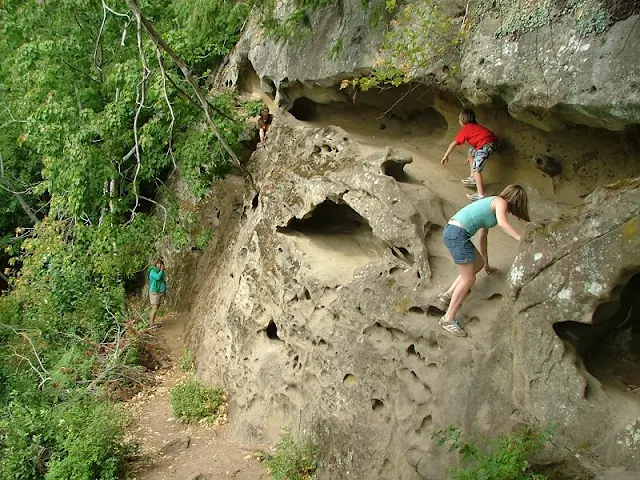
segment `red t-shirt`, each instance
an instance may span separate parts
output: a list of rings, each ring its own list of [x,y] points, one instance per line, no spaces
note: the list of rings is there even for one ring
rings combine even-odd
[[[496,135],[486,128],[476,123],[467,123],[462,128],[454,140],[459,146],[467,142],[475,149],[479,149],[489,143],[494,143],[498,141]]]

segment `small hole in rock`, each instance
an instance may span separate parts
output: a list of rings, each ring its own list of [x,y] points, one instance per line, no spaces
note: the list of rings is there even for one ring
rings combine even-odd
[[[348,374],[344,376],[343,380],[343,384],[348,387],[354,387],[357,382],[356,378],[353,374]]]
[[[411,344],[406,350],[408,355],[417,355],[414,344]]]
[[[413,306],[409,308],[409,312],[419,314],[424,314],[425,312],[423,308],[421,308],[423,307]]]
[[[383,402],[381,400],[377,399],[373,398],[375,399],[372,399],[372,410],[377,411],[383,409],[385,406]]]
[[[259,193],[255,195],[252,200],[252,208],[254,209],[258,207],[259,201]]]
[[[269,339],[276,340],[281,340],[278,335],[278,329],[276,324],[272,321],[270,321],[267,327],[266,332]]]

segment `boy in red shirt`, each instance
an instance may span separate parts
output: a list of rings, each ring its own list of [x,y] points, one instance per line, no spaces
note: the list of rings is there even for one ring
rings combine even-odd
[[[461,181],[465,186],[477,186],[477,193],[466,195],[472,201],[476,201],[484,197],[484,187],[481,173],[488,157],[493,153],[497,146],[497,139],[496,135],[486,128],[476,123],[475,115],[472,110],[466,109],[459,114],[459,121],[462,127],[458,134],[448,148],[441,161],[441,165],[445,165],[451,152],[458,146],[468,142],[471,147],[465,164],[470,163],[470,176]]]

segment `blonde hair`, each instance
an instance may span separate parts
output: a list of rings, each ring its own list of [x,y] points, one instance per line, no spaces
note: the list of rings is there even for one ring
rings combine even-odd
[[[529,222],[530,220],[528,209],[528,201],[527,194],[524,188],[517,184],[511,184],[502,191],[499,196],[507,202],[507,211],[522,220]]]
[[[468,124],[469,123],[476,123],[476,119],[475,114],[472,110],[468,109],[464,109],[459,115],[459,121],[464,125]]]

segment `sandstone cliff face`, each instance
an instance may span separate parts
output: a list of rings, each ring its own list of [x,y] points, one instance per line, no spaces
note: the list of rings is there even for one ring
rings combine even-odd
[[[491,319],[469,319],[473,341],[450,337],[435,324],[441,315],[425,301],[438,291],[429,263],[444,258],[439,234],[453,207],[423,188],[421,202],[414,202],[386,172],[390,163],[404,164],[410,159],[392,150],[366,157],[346,132],[334,126],[323,129],[295,128],[277,125],[268,147],[254,154],[250,166],[261,192],[253,207],[247,205],[236,227],[220,225],[222,239],[215,254],[219,264],[213,266],[191,309],[192,322],[189,337],[198,358],[198,370],[205,379],[229,390],[231,424],[239,436],[276,440],[286,424],[316,437],[325,447],[324,478],[441,478],[451,460],[443,449],[436,447],[430,438],[431,430],[455,423],[484,430],[510,422],[511,365],[505,336],[497,340],[498,325],[491,326]],[[501,297],[502,282],[490,278],[477,293],[476,300]]]
[[[196,354],[199,374],[210,383],[224,386],[230,394],[230,425],[241,438],[277,440],[284,425],[292,427],[296,435],[310,435],[323,446],[323,478],[390,479],[443,478],[452,458],[429,438],[432,430],[459,423],[466,431],[496,432],[522,422],[551,420],[558,425],[557,450],[548,453],[551,460],[561,458],[585,444],[596,446],[602,460],[634,470],[638,467],[636,417],[640,417],[636,394],[615,384],[617,375],[632,385],[634,346],[640,337],[633,303],[628,300],[640,273],[636,233],[640,189],[637,181],[596,191],[585,204],[558,220],[531,225],[506,283],[499,275],[481,278],[460,317],[471,338],[461,339],[449,336],[436,325],[441,314],[428,302],[455,274],[439,234],[455,207],[431,189],[392,178],[412,159],[392,148],[368,156],[346,131],[334,126],[321,129],[276,124],[267,148],[256,151],[249,165],[261,193],[251,199],[232,178],[219,187],[221,218],[214,243],[204,254],[209,264],[199,264],[200,280],[190,311],[189,340]],[[563,322],[599,325],[594,337],[612,336],[604,350],[593,350],[593,333],[557,328]],[[625,367],[610,373],[612,359],[625,355]],[[611,303],[606,312],[592,316],[602,301]],[[515,245],[504,245],[505,257]]]
[[[460,55],[448,60],[461,67],[453,79],[442,73],[442,61],[423,73],[423,78],[434,78],[439,82],[447,81],[446,89],[473,105],[506,104],[513,117],[546,130],[556,130],[572,124],[580,124],[620,131],[627,125],[640,123],[640,66],[636,58],[640,47],[640,17],[634,15],[616,23],[603,35],[581,37],[569,19],[519,36],[494,37],[500,22],[489,15],[472,25],[473,30]],[[375,28],[371,26],[371,13],[379,5],[372,1],[365,10],[359,0],[344,0],[342,9],[325,9],[313,16],[313,33],[308,40],[293,44],[271,39],[256,26],[249,28],[238,46],[227,74],[228,83],[235,84],[245,68],[253,69],[261,80],[263,89],[274,96],[279,107],[287,111],[297,97],[308,96],[317,102],[349,101],[348,96],[334,88],[344,79],[372,69],[379,55],[379,44],[384,34],[385,22],[381,21]],[[465,5],[450,1],[441,1],[443,8],[464,10]],[[330,56],[332,45],[339,40],[343,41],[341,55]]]
[[[600,188],[587,198],[584,205],[575,208],[555,219],[532,225],[509,274],[508,290],[515,303],[506,308],[513,317],[514,333],[514,394],[516,402],[537,418],[551,418],[563,426],[570,437],[596,446],[601,456],[611,463],[620,463],[636,469],[640,462],[638,416],[640,412],[637,389],[640,331],[640,303],[638,297],[640,282],[640,179]]]

